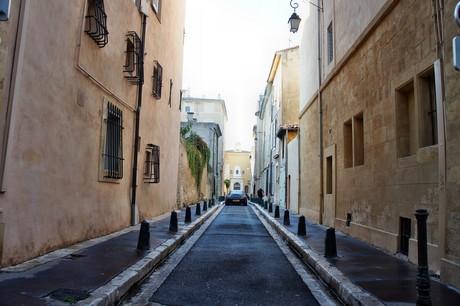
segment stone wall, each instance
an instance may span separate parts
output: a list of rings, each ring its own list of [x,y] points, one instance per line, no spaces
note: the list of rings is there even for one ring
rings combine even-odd
[[[429,209],[430,217],[428,221],[428,241],[430,245],[430,268],[435,271],[439,270],[438,237],[438,185],[437,172],[438,166],[437,145],[424,145],[421,129],[415,134],[415,150],[406,156],[398,155],[398,135],[402,134],[398,128],[401,120],[398,95],[403,95],[406,103],[415,105],[411,112],[414,126],[422,126],[422,101],[424,97],[424,82],[433,76],[433,64],[436,59],[436,50],[431,1],[399,1],[376,17],[378,21],[353,47],[348,56],[339,63],[322,84],[322,93],[323,149],[336,147],[336,154],[331,154],[334,159],[335,170],[327,174],[325,162],[322,171],[325,183],[329,174],[334,175],[336,198],[335,207],[324,207],[320,196],[325,190],[320,184],[318,151],[318,107],[316,99],[301,114],[301,148],[302,198],[300,213],[380,247],[391,253],[399,252],[400,244],[400,218],[410,219],[410,232],[409,259],[416,258],[415,230],[416,224],[414,213],[417,208]],[[350,226],[346,223],[347,216],[351,217]],[[335,28],[346,27],[336,22]]]
[[[182,138],[180,142],[179,153],[179,165],[178,188],[178,201],[177,205],[179,208],[187,205],[192,204],[204,199],[209,199],[211,196],[211,181],[208,177],[207,169],[204,170],[201,184],[199,192],[196,186],[195,180],[190,170],[185,145]]]

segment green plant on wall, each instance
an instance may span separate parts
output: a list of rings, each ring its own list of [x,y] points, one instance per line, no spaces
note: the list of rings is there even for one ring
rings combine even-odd
[[[194,132],[191,131],[191,124],[186,127],[182,128],[180,132],[183,139],[186,147],[187,157],[190,169],[195,181],[198,192],[200,189],[203,172],[206,166],[209,172],[210,168],[209,162],[210,158],[210,151],[205,141],[198,135]]]
[[[231,182],[229,179],[225,179],[224,182],[224,183],[226,187],[227,192],[228,192]]]

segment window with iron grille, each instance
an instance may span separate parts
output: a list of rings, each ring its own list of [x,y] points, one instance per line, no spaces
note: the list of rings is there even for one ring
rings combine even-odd
[[[160,149],[158,145],[148,144],[145,153],[144,181],[147,183],[159,183],[160,179]]]
[[[129,31],[126,37],[126,53],[124,69],[125,77],[131,84],[141,84],[143,81],[143,73],[142,69],[143,67],[141,49],[141,40],[135,31]]]
[[[153,85],[152,90],[152,95],[157,99],[161,99],[162,79],[163,70],[162,66],[157,62],[159,61],[154,61],[154,64],[152,80]]]
[[[106,127],[105,125],[106,130],[103,156],[104,178],[113,179],[121,179],[123,176],[123,155],[122,132],[123,128],[122,123],[122,111],[112,103],[108,102],[107,105],[105,121]]]
[[[333,37],[333,31],[332,22],[331,22],[328,27],[327,32],[327,50],[328,54],[327,56],[328,60],[328,64],[332,62],[334,57]]]
[[[87,13],[85,17],[85,31],[96,43],[100,48],[104,47],[108,42],[108,36],[107,25],[106,21],[107,17],[105,12],[103,0],[87,0]]]

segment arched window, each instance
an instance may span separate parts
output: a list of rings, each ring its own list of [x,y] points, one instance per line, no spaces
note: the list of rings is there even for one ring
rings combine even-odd
[[[241,190],[241,186],[240,183],[236,182],[234,185],[233,189],[236,190]]]

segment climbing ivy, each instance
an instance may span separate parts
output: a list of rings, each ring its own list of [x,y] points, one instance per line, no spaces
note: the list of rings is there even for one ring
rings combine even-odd
[[[209,163],[210,157],[210,151],[205,141],[201,137],[191,130],[191,124],[186,127],[182,128],[180,132],[185,144],[189,166],[192,174],[195,180],[197,190],[199,191],[201,184],[202,176],[205,166],[209,171],[210,167]]]

